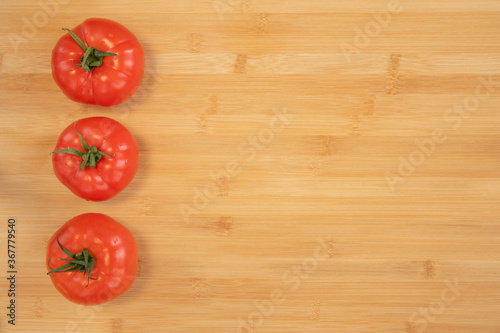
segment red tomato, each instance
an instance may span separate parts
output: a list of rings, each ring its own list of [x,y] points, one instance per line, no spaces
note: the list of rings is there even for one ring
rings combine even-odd
[[[81,198],[94,201],[103,201],[113,197],[127,187],[136,174],[138,163],[138,147],[131,133],[122,125],[116,121],[105,117],[92,117],[80,120],[68,126],[60,135],[52,156],[53,168],[58,179],[74,193]]]
[[[106,19],[92,18],[87,20],[72,30],[62,29],[69,32],[61,37],[55,46],[52,53],[52,71],[55,81],[65,94],[71,99],[78,102],[103,106],[111,106],[119,104],[127,100],[139,87],[144,71],[144,52],[141,45],[137,39],[127,28],[116,22]]]
[[[53,283],[55,287],[64,297],[73,302],[85,305],[94,305],[108,302],[119,296],[129,289],[136,277],[138,258],[136,241],[131,232],[123,225],[106,215],[94,213],[86,213],[73,218],[63,225],[50,239],[47,248],[47,267]]]

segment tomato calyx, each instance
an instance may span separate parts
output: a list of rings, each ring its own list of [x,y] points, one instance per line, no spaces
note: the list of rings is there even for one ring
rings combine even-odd
[[[57,237],[57,242],[60,247],[65,254],[73,259],[58,259],[62,261],[67,261],[68,263],[56,268],[52,269],[50,266],[50,256],[48,259],[48,265],[51,270],[46,274],[49,275],[56,273],[63,273],[68,272],[79,271],[83,273],[84,277],[87,273],[87,284],[85,288],[90,284],[90,280],[97,280],[99,277],[91,277],[92,271],[94,267],[95,263],[95,258],[89,253],[87,248],[84,248],[81,253],[74,254],[62,246],[59,241],[59,237]]]
[[[104,55],[105,56],[114,56],[116,60],[118,55],[115,53],[105,52],[98,50],[93,47],[87,47],[84,42],[69,29],[63,27],[62,30],[67,31],[71,36],[80,46],[85,52],[83,57],[80,57],[80,63],[75,63],[73,60],[73,64],[77,66],[81,66],[83,70],[87,72],[91,72],[94,68],[102,65]]]
[[[76,155],[82,158],[83,160],[79,167],[82,170],[87,166],[94,168],[96,167],[96,163],[101,159],[103,155],[110,157],[115,157],[112,155],[99,151],[96,146],[91,146],[90,149],[83,137],[76,128],[77,120],[74,124],[75,130],[79,136],[83,147],[85,151],[84,152],[74,149],[70,148],[60,149],[51,153],[67,153],[71,154]]]

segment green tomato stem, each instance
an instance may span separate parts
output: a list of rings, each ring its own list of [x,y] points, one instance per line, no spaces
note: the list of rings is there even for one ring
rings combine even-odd
[[[50,271],[46,274],[49,275],[55,273],[63,273],[76,271],[83,272],[84,278],[87,273],[87,284],[85,288],[90,284],[90,280],[97,280],[98,277],[93,278],[91,276],[95,263],[95,258],[89,253],[87,248],[84,248],[81,253],[74,254],[62,246],[58,239],[59,235],[57,236],[57,242],[60,247],[65,254],[72,259],[58,259],[68,263],[53,269],[50,266],[50,256],[48,259],[48,264]]]
[[[73,60],[74,65],[80,66],[87,72],[91,72],[94,68],[102,65],[104,55],[105,56],[113,56],[117,59],[117,54],[109,52],[103,52],[92,47],[87,47],[83,41],[75,34],[71,30],[66,28],[62,28],[62,30],[67,31],[70,35],[79,45],[85,52],[83,57],[80,58],[80,63],[75,63]]]
[[[74,127],[81,141],[84,152],[79,151],[75,149],[70,148],[62,149],[52,152],[53,153],[66,153],[75,155],[81,157],[83,161],[82,162],[79,167],[82,170],[88,166],[92,168],[96,168],[97,162],[104,156],[113,157],[116,155],[112,155],[99,151],[96,146],[89,147],[83,137],[76,128],[76,121]]]

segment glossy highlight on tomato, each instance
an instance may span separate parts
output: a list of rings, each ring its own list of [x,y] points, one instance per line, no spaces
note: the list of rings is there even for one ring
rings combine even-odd
[[[107,215],[94,213],[88,213],[74,217],[57,230],[50,239],[47,247],[46,260],[48,273],[56,289],[67,299],[77,304],[90,305],[96,305],[111,301],[128,290],[134,282],[137,273],[138,255],[137,243],[132,233],[123,225]],[[88,259],[83,260],[83,252]]]
[[[107,117],[92,117],[79,120],[69,125],[60,135],[52,155],[53,170],[58,179],[76,195],[87,200],[100,201],[111,199],[127,187],[134,177],[138,166],[138,146],[132,134],[120,123]]]
[[[90,18],[71,30],[64,28],[66,32],[59,40],[53,49],[51,62],[53,78],[61,89],[71,100],[87,104],[93,104],[103,106],[111,106],[119,104],[129,99],[138,88],[143,77],[145,60],[143,48],[134,34],[121,24],[111,20],[99,18]]]

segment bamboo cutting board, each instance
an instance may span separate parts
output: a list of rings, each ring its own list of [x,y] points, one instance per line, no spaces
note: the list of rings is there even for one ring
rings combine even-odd
[[[362,0],[356,1],[254,0],[130,1],[112,2],[56,0],[17,0],[0,4],[0,194],[0,271],[0,332],[382,332],[387,333],[500,332],[500,112],[500,2],[496,0]],[[139,274],[131,289],[121,297],[102,306],[84,307],[69,302],[56,291],[46,274],[45,252],[48,239],[66,220],[86,212],[106,213],[132,230],[139,245]],[[82,105],[66,99],[51,77],[50,54],[64,27],[73,28],[89,17],[105,17],[122,23],[137,35],[146,52],[146,72],[140,89],[126,104],[110,108]],[[86,202],[70,193],[53,175],[50,154],[61,131],[76,119],[104,115],[120,121],[134,134],[140,149],[139,171],[129,188],[108,202]],[[9,324],[7,229],[9,217],[16,220],[16,326]]]

